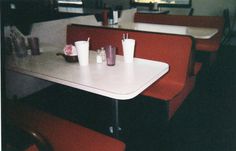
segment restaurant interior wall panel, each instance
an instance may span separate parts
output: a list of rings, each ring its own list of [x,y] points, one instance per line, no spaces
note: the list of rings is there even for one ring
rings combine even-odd
[[[95,25],[99,25],[102,23],[98,23],[94,15],[88,15],[86,16],[82,16],[69,18],[56,20],[43,22],[35,23],[33,24],[31,34],[33,36],[39,37],[41,43],[52,44],[50,45],[56,46],[59,48],[63,49],[63,48],[66,44],[66,30],[67,24],[75,23],[80,24]]]

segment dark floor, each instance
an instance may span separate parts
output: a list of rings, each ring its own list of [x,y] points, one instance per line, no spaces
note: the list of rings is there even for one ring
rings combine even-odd
[[[134,104],[123,105],[129,110],[129,114],[123,115],[134,121],[140,121],[135,117],[142,117],[151,125],[142,125],[141,128],[134,123],[129,123],[130,127],[124,128],[123,131],[130,134],[124,135],[124,139],[128,147],[128,151],[148,150],[159,151],[164,151],[168,150],[173,151],[236,151],[236,47],[231,47],[227,46],[220,49],[217,62],[211,67],[204,66],[203,70],[199,74],[195,89],[188,97],[172,119],[168,124],[166,129],[152,127],[157,123],[167,122],[159,116],[158,118],[148,119],[149,116],[144,115],[146,106],[142,106],[145,98],[139,96],[138,99],[141,97],[141,101],[135,105],[138,108],[144,108],[144,112],[139,113],[133,108]],[[48,89],[26,99],[31,104],[57,115],[109,135],[107,127],[108,127],[112,118],[111,101],[107,100],[103,97],[84,92],[78,93],[78,90],[77,90],[57,85]],[[148,112],[153,114],[162,115],[161,117],[166,117],[165,113],[152,108],[150,112],[148,107]],[[153,128],[155,132],[162,131],[160,137],[152,139]],[[145,135],[146,130],[152,133],[148,133],[148,136]],[[89,98],[95,101],[92,104],[89,100]],[[152,105],[152,101],[148,100],[150,106]],[[125,137],[132,137],[132,139],[125,139]],[[165,108],[165,104],[161,104],[162,107]],[[148,143],[146,145],[145,143],[146,138]],[[38,101],[34,101],[37,96]],[[136,136],[141,136],[140,139]],[[77,99],[79,99],[79,106]],[[128,121],[121,121],[124,123]]]
[[[210,68],[205,68],[200,74],[198,78],[196,87],[193,92],[185,102],[181,108],[173,119],[170,124],[170,128],[172,141],[171,145],[172,151],[236,151],[236,47],[228,47],[226,48],[222,48],[219,53],[218,59],[216,64]]]

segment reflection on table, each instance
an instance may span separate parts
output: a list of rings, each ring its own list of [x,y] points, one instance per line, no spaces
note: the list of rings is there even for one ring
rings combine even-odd
[[[114,28],[125,29],[141,31],[153,32],[160,33],[174,34],[183,35],[187,35],[191,36],[195,38],[202,39],[208,39],[214,36],[218,31],[218,29],[214,28],[196,27],[186,26],[168,25],[159,24],[143,23],[125,22],[120,22],[119,24],[115,25],[109,25],[104,27],[110,28]]]

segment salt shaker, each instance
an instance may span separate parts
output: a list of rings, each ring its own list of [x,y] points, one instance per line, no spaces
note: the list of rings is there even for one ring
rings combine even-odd
[[[103,62],[101,54],[101,50],[99,49],[98,48],[97,53],[96,59],[97,63],[102,63]]]
[[[104,47],[101,47],[100,53],[102,58],[102,61],[105,62],[106,60],[106,55]]]

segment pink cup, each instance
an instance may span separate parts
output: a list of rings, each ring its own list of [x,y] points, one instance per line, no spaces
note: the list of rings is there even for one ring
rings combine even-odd
[[[115,65],[116,55],[116,48],[110,45],[106,47],[105,46],[106,58],[108,67],[109,66],[114,66]]]

